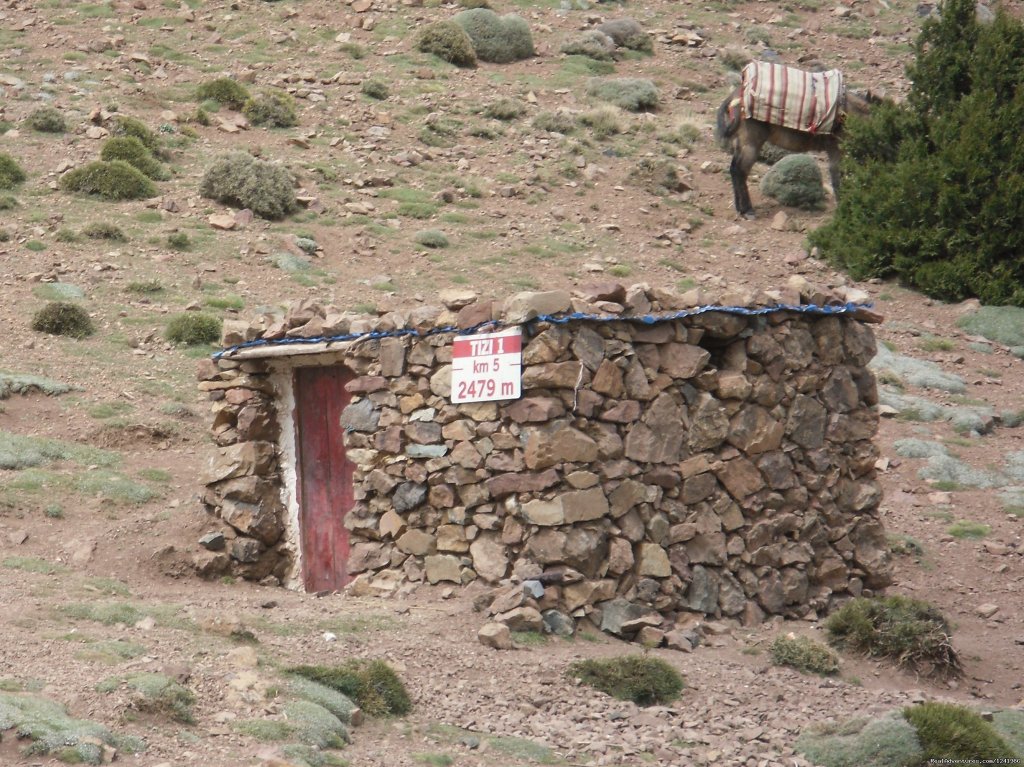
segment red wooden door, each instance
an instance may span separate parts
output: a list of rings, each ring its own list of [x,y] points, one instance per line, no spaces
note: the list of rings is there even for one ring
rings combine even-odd
[[[341,366],[298,368],[295,375],[298,492],[303,581],[307,591],[315,592],[339,589],[349,581],[346,567],[349,550],[348,530],[344,527],[344,516],[353,506],[353,464],[346,459],[340,416],[352,396],[345,390],[345,384],[354,378],[350,370]]]

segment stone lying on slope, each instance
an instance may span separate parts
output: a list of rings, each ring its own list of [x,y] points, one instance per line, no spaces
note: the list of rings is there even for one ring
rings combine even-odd
[[[618,636],[630,636],[644,626],[660,626],[663,618],[657,611],[650,607],[630,602],[624,599],[616,599],[599,604],[602,610],[601,629]]]
[[[508,626],[502,623],[494,622],[486,624],[478,630],[478,640],[485,646],[500,650],[510,650],[513,646],[510,630]]]

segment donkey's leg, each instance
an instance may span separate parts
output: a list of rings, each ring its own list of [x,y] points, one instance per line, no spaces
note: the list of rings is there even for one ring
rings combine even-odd
[[[832,187],[834,196],[837,203],[839,199],[840,175],[840,169],[841,151],[837,142],[833,142],[826,149],[828,159],[830,180]]]
[[[734,194],[734,204],[737,212],[747,218],[754,218],[754,212],[749,193],[747,181],[750,172],[757,160],[761,144],[753,144],[738,140],[730,167],[730,173]]]

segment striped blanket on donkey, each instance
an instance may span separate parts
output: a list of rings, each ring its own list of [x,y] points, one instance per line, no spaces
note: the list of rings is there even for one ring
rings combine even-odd
[[[844,91],[843,77],[841,71],[809,72],[768,62],[754,61],[746,65],[742,71],[741,103],[745,117],[805,132],[824,134],[831,133],[834,129]]]

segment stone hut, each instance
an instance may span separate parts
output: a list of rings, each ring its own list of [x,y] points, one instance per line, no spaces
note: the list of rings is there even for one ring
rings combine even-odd
[[[826,291],[794,277],[784,289],[751,295],[721,295],[714,306],[698,290],[681,295],[648,286],[600,285],[574,292],[525,293],[498,303],[455,292],[441,296],[444,305],[365,318],[303,300],[283,313],[225,327],[225,353],[200,365],[199,387],[212,401],[214,448],[205,471],[203,501],[218,529],[195,562],[202,575],[231,574],[315,591],[339,589],[352,581],[371,592],[387,593],[407,582],[496,584],[511,578],[541,580],[547,605],[572,616],[598,618],[614,602],[670,614],[686,611],[756,621],[768,614],[802,615],[827,608],[832,598],[872,593],[891,581],[891,567],[878,511],[882,493],[875,479],[876,383],[867,365],[877,349],[869,323],[880,321],[852,290]],[[467,373],[458,345],[509,328],[520,347],[476,346],[522,366],[494,386],[481,380],[478,401],[453,402],[456,387],[465,400]]]

